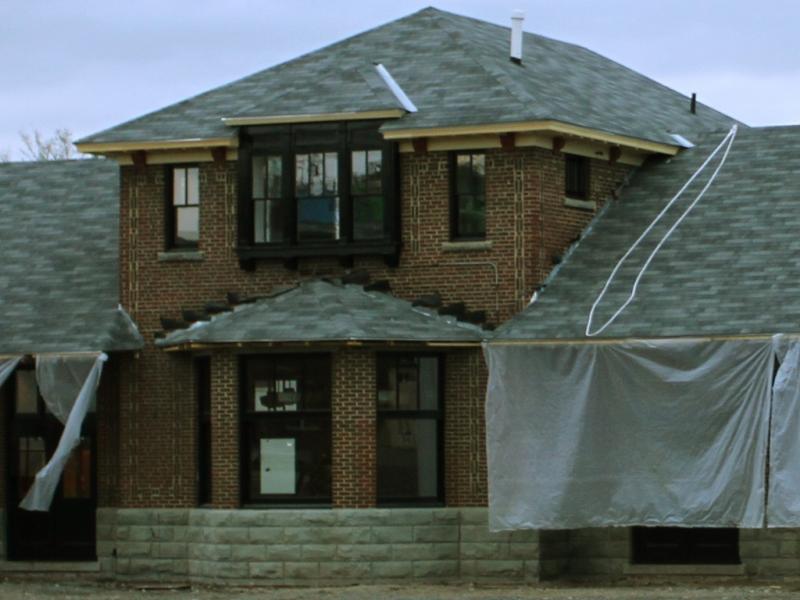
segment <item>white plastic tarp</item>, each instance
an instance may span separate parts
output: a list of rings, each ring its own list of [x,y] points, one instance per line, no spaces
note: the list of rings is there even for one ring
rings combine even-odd
[[[769,423],[769,408],[774,356],[770,340],[669,340],[584,344],[532,345],[487,345],[486,355],[490,373],[486,405],[490,527],[494,530],[530,528],[549,529],[610,526],[667,525],[714,527],[762,527],[765,514],[765,462]]]
[[[769,527],[797,527],[800,523],[800,340],[776,336],[775,350],[780,366],[775,376],[773,388],[770,446],[769,491],[768,495],[767,522]]]
[[[93,355],[37,356],[37,383],[48,407],[65,425],[59,442],[53,455],[46,465],[37,473],[30,489],[20,504],[21,508],[32,511],[47,511],[49,507],[65,466],[73,449],[80,443],[80,433],[85,416],[93,402],[102,371],[103,363],[108,359],[104,353]],[[85,377],[78,387],[76,377],[86,371]],[[71,402],[68,396],[74,393]],[[68,415],[65,419],[61,418],[64,414]]]
[[[17,365],[21,359],[21,357],[17,356],[16,357],[4,358],[0,358],[0,388],[8,378],[14,371]]]

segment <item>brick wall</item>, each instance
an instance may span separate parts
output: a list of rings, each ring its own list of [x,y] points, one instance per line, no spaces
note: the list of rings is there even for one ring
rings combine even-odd
[[[297,271],[286,270],[281,261],[259,261],[252,272],[241,270],[235,251],[236,165],[232,162],[200,164],[201,213],[199,249],[203,260],[190,262],[163,261],[159,256],[165,249],[165,167],[121,168],[121,301],[139,326],[148,347],[121,366],[119,420],[120,467],[119,500],[122,506],[193,506],[196,501],[196,412],[190,359],[154,348],[154,335],[161,330],[160,317],[180,318],[182,309],[201,309],[208,300],[224,300],[228,291],[254,296],[305,277],[342,275],[346,269],[335,259],[300,259]],[[449,241],[448,154],[401,155],[402,252],[398,268],[389,268],[377,257],[356,257],[353,268],[366,269],[374,279],[389,279],[395,295],[410,299],[425,293],[440,292],[445,302],[465,301],[469,310],[486,310],[492,323],[502,322],[524,306],[541,279],[593,216],[593,212],[563,206],[563,157],[537,147],[513,151],[487,150],[487,237],[490,248],[455,251],[442,245]],[[446,459],[448,501],[459,505],[483,504],[486,500],[483,423],[484,369],[478,358],[467,377],[448,377],[448,388],[453,385],[453,402],[466,410],[447,408]],[[219,434],[214,435],[213,469],[218,477],[238,477],[238,434],[228,438],[236,421],[226,411],[238,411],[235,364],[215,361],[213,387],[223,386],[213,408]],[[374,461],[374,434],[363,422],[356,425],[366,438],[353,441],[360,450],[357,458],[335,458],[336,479],[364,483]],[[630,168],[592,160],[591,198],[601,204],[623,180]],[[337,506],[369,506],[375,489],[335,490]],[[355,391],[353,396],[341,396],[343,424],[355,416],[346,410],[374,411],[373,400]],[[238,501],[238,483],[226,482],[221,489],[215,475],[213,501],[216,506],[235,506]],[[333,442],[346,448],[342,427]],[[456,360],[451,366],[455,373],[468,374]],[[367,386],[367,374],[361,382],[358,374],[354,384]],[[359,373],[358,360],[351,354],[352,366]]]
[[[212,505],[216,507],[238,507],[240,500],[239,459],[240,436],[239,429],[238,361],[235,355],[219,351],[212,356],[211,363],[211,491]]]
[[[334,507],[375,507],[376,495],[376,362],[374,352],[362,350],[342,350],[333,355],[332,436],[332,490]]]

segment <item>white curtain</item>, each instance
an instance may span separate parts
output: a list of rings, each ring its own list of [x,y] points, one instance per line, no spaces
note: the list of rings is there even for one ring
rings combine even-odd
[[[529,528],[544,529],[646,525],[678,525],[686,527],[762,527],[765,519],[765,470],[774,353],[771,340],[666,340],[584,344],[534,345],[522,346],[491,344],[485,348],[490,371],[486,406],[490,528],[496,530]],[[795,370],[790,410],[797,416],[797,374]],[[797,485],[786,489],[798,500]],[[796,450],[790,462],[800,461]],[[791,442],[798,445],[796,433]]]
[[[8,378],[14,371],[16,367],[21,359],[21,356],[5,358],[0,359],[0,388]]]
[[[80,443],[80,433],[85,416],[94,402],[95,395],[102,371],[103,364],[108,358],[103,352],[95,355],[38,356],[36,368],[37,382],[44,400],[50,410],[65,424],[63,432],[56,449],[48,463],[37,473],[33,484],[25,497],[20,504],[21,508],[33,511],[47,511],[49,507],[65,466],[73,449]],[[84,372],[83,381],[78,380]]]

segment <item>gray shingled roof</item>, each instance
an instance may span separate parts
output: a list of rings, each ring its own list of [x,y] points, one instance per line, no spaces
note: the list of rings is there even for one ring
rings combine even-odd
[[[600,337],[611,338],[780,333],[800,332],[800,127],[775,127],[739,130],[728,159],[711,188],[658,252],[643,278],[634,301]],[[671,159],[656,161],[643,167],[620,198],[601,215],[569,255],[536,302],[498,329],[494,339],[583,338],[589,310],[617,261],[715,147],[725,134],[709,134],[697,140],[698,146]],[[595,314],[594,327],[602,325],[627,298],[633,282],[647,255],[696,195],[711,174],[716,158],[625,263]]]
[[[199,322],[188,328],[170,333],[157,343],[165,347],[187,343],[290,342],[392,341],[405,342],[479,342],[484,336],[482,329],[424,308],[414,307],[411,303],[380,292],[368,292],[358,285],[344,285],[322,280],[301,282],[297,287],[270,297],[236,307],[232,312],[222,313],[205,322]]]
[[[696,115],[690,114],[688,98],[650,79],[582,47],[528,33],[524,34],[522,66],[509,61],[509,29],[431,8],[426,9],[277,66],[88,137],[80,142],[125,142],[178,140],[232,136],[234,130],[222,124],[222,117],[234,117],[360,111],[401,107],[374,72],[373,63],[383,63],[420,111],[384,124],[384,130],[513,122],[529,120],[553,120],[657,142],[675,144],[668,131],[688,136],[729,125],[731,119],[699,103]]]
[[[142,346],[142,339],[129,317],[118,308],[118,227],[119,195],[118,166],[109,160],[81,160],[0,164],[0,353],[9,354],[66,351],[105,351],[133,349]]]

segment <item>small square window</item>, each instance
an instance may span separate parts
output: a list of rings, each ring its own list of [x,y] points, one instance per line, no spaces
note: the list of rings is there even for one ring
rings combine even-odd
[[[174,167],[172,171],[169,210],[169,247],[192,248],[197,247],[199,239],[200,206],[199,167]]]
[[[582,200],[589,200],[589,159],[585,157],[567,154],[565,157],[565,196],[568,198]]]

